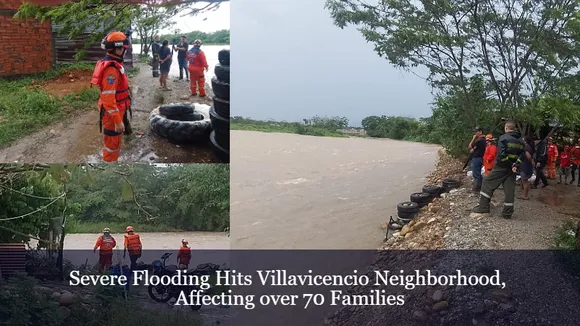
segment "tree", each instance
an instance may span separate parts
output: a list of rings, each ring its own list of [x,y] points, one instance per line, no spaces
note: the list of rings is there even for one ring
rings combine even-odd
[[[125,32],[129,30],[132,23],[136,23],[137,31],[141,39],[148,39],[167,24],[171,25],[170,18],[180,13],[186,13],[194,15],[218,8],[220,3],[228,0],[190,0],[177,4],[161,4],[155,3],[150,5],[126,4],[121,1],[92,0],[70,1],[57,6],[38,6],[28,3],[22,4],[14,18],[21,19],[35,18],[42,21],[49,20],[53,23],[61,26],[60,34],[65,35],[72,39],[90,30],[92,35],[86,39],[84,49],[99,41],[110,31],[117,30]],[[79,51],[75,58],[81,59],[86,51]],[[198,7],[201,2],[204,6]],[[149,2],[144,0],[143,4]]]
[[[470,96],[472,84],[481,80],[484,98],[495,99],[495,108],[484,113],[493,119],[487,126],[491,131],[505,118],[516,119],[522,129],[527,130],[532,126],[537,127],[547,122],[542,117],[566,117],[567,123],[580,123],[577,113],[578,106],[547,105],[546,97],[550,98],[560,83],[574,73],[578,63],[577,54],[580,50],[578,14],[580,3],[576,1],[532,0],[469,0],[465,1],[451,0],[419,1],[401,0],[379,0],[378,5],[370,5],[361,0],[327,0],[326,4],[336,25],[343,28],[349,25],[357,26],[367,41],[374,43],[376,52],[397,67],[407,70],[420,66],[426,67],[429,73],[426,79],[437,91],[439,95],[463,93],[457,118],[464,124],[482,124],[478,99]]]
[[[179,6],[155,7],[157,6],[139,6],[137,10],[136,17],[134,21],[135,28],[143,46],[141,46],[141,55],[147,55],[150,48],[150,44],[153,40],[154,36],[159,33],[160,30],[170,27],[176,23],[171,18],[176,15],[180,8]]]

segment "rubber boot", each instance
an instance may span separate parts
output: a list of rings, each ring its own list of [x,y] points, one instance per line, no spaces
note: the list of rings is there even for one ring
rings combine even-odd
[[[479,204],[475,207],[472,210],[473,213],[489,213],[490,211],[490,200],[487,198],[481,195],[480,194],[479,200]]]

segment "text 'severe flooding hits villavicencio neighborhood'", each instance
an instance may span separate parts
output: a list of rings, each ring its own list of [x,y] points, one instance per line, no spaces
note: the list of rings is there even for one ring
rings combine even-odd
[[[278,288],[311,287],[315,290],[299,294],[267,294],[263,295],[243,294],[235,294],[231,289],[219,294],[204,293],[211,288],[210,275],[193,275],[182,269],[172,276],[161,276],[152,274],[145,270],[132,271],[130,279],[124,275],[81,275],[79,271],[71,271],[70,276],[70,285],[137,286],[163,285],[182,286],[193,286],[198,289],[191,291],[182,291],[175,305],[195,305],[201,303],[205,305],[218,305],[241,306],[250,310],[258,306],[291,306],[302,305],[305,309],[312,305],[317,306],[327,305],[336,306],[373,306],[384,305],[399,306],[405,304],[405,294],[391,295],[384,289],[371,289],[367,294],[350,294],[335,287],[354,286],[363,286],[378,287],[391,286],[410,290],[420,286],[492,286],[505,288],[505,283],[500,281],[500,271],[496,269],[494,275],[465,275],[458,269],[454,274],[440,275],[434,274],[429,270],[414,270],[407,273],[403,271],[378,270],[369,275],[359,273],[355,269],[351,274],[343,275],[317,274],[310,270],[303,274],[293,274],[283,270],[257,270],[254,275],[241,273],[234,270],[217,270],[215,278],[215,286],[249,287],[255,285]]]

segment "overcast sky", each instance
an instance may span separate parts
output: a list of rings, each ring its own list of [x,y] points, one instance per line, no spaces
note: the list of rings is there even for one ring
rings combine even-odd
[[[163,34],[171,34],[176,28],[180,29],[182,33],[190,32],[196,30],[202,31],[208,33],[218,31],[216,30],[230,29],[230,2],[225,2],[220,5],[219,9],[210,11],[199,15],[191,16],[178,16],[174,18],[176,24],[168,30],[167,29],[162,31]],[[194,7],[202,7],[208,4],[206,3],[199,3]]]
[[[361,33],[354,28],[341,29],[333,25],[332,19],[324,6],[325,0],[244,0],[231,3],[231,45],[234,50],[232,78],[232,116],[241,116],[262,119],[297,121],[317,115],[336,116],[347,116],[352,126],[358,126],[363,118],[370,115],[397,115],[413,117],[425,117],[431,115],[430,103],[433,99],[429,88],[423,80],[409,73],[402,72],[392,67],[386,60],[377,55],[372,44],[367,44]]]

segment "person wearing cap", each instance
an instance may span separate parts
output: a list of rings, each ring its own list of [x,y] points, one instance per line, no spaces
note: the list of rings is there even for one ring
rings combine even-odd
[[[547,156],[547,166],[546,164],[547,178],[550,179],[555,180],[556,178],[556,162],[559,155],[557,145],[553,143],[553,139],[552,137],[548,137]]]
[[[483,164],[483,157],[485,153],[486,147],[486,140],[483,136],[483,128],[477,127],[473,131],[474,133],[473,137],[468,146],[468,148],[472,154],[471,163],[471,168],[474,181],[473,191],[480,191],[482,184],[483,178],[481,172]]]
[[[207,72],[209,67],[207,61],[205,54],[203,50],[201,50],[202,40],[196,39],[193,43],[192,47],[187,53],[187,58],[189,65],[188,67],[191,78],[190,87],[191,95],[196,96],[199,88],[199,97],[206,97],[205,84],[205,75],[204,71]]]
[[[107,270],[112,264],[113,250],[116,246],[116,240],[111,236],[109,228],[103,228],[103,235],[99,236],[92,252],[96,252],[97,249],[99,249],[99,272],[100,274],[103,270]]]
[[[494,139],[492,134],[489,134],[485,137],[486,141],[486,145],[485,152],[483,158],[483,164],[485,168],[485,176],[486,174],[487,176],[494,166],[497,152],[497,146],[493,143]]]
[[[580,188],[580,137],[577,141],[576,145],[571,149],[571,174],[572,178],[570,184],[573,184],[576,179],[575,176],[576,169],[579,172],[578,185]]]
[[[525,149],[525,144],[520,135],[515,129],[515,123],[511,121],[506,121],[504,128],[505,134],[500,137],[498,141],[498,153],[494,167],[488,175],[483,180],[480,193],[478,205],[471,210],[475,213],[489,213],[491,199],[495,190],[501,185],[503,185],[505,196],[502,215],[505,219],[511,218],[514,212],[516,178],[516,174],[522,163],[522,154]]]
[[[141,258],[142,250],[142,244],[139,235],[134,232],[134,228],[131,226],[126,226],[126,233],[124,240],[124,253],[123,258],[126,258],[126,254],[128,250],[131,263],[131,270],[135,269],[137,265],[137,259]]]
[[[191,258],[191,249],[188,245],[188,241],[184,239],[182,239],[182,243],[177,256],[177,263],[180,269],[187,269],[189,265]]]
[[[562,182],[562,176],[564,176],[564,184],[566,185],[568,184],[567,180],[570,173],[571,165],[571,157],[570,148],[569,144],[564,146],[564,151],[559,155],[560,161],[559,178],[559,182],[557,183],[561,184]]]
[[[536,145],[534,161],[536,162],[535,169],[536,178],[533,185],[534,190],[538,186],[540,181],[543,183],[543,188],[549,185],[544,171],[547,163],[548,157],[548,148],[546,140],[537,140]]]
[[[178,62],[180,75],[179,80],[183,80],[183,71],[185,71],[186,79],[186,81],[189,81],[188,63],[186,57],[186,53],[188,50],[188,45],[187,40],[185,35],[181,35],[181,41],[179,45],[173,47],[174,51],[178,51]]]

